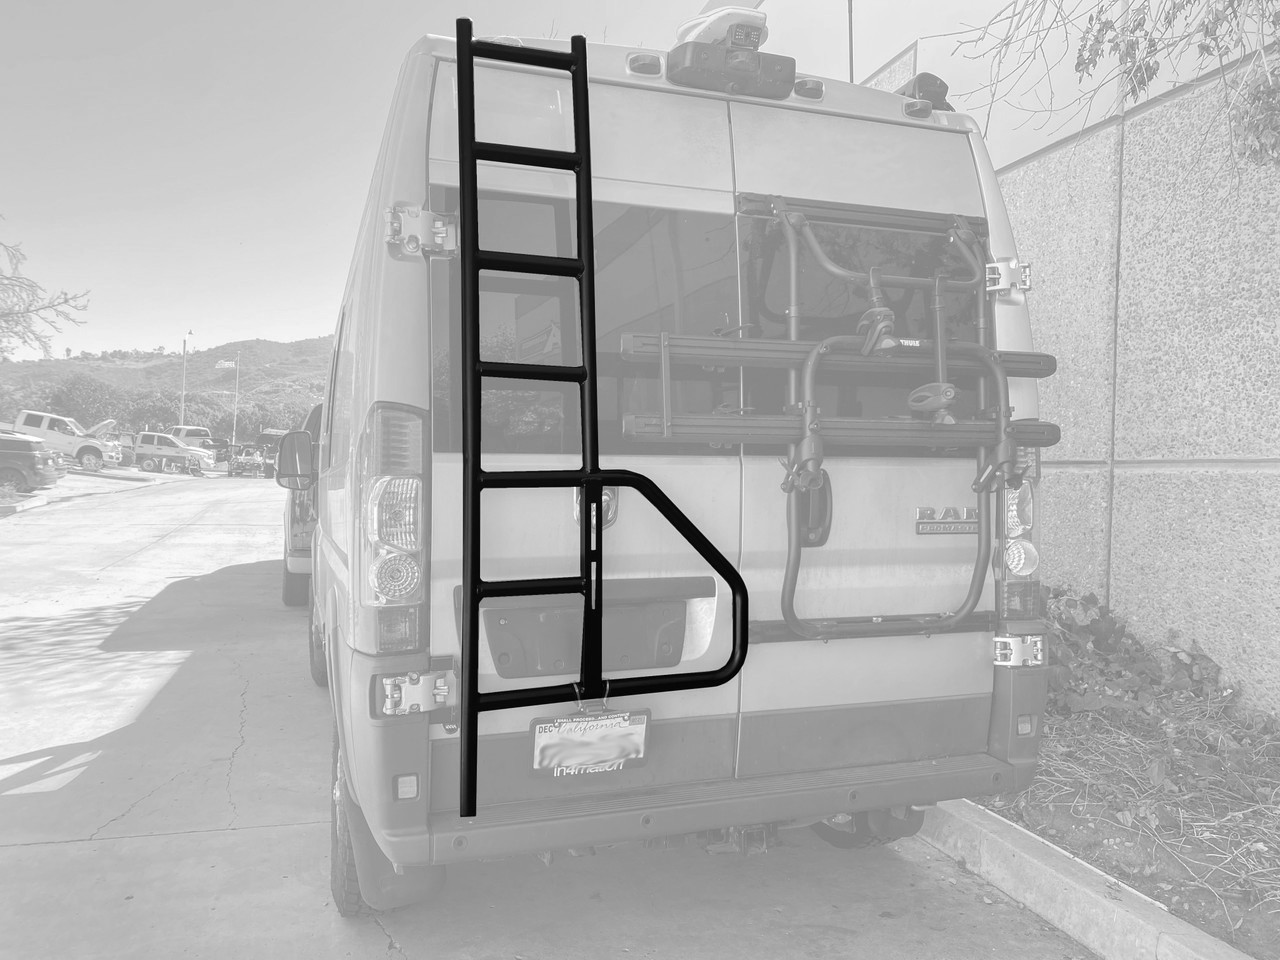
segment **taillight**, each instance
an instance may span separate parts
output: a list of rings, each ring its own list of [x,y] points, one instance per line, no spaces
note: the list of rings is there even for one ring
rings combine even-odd
[[[354,630],[354,647],[367,653],[380,654],[416,652],[426,650],[427,551],[429,532],[424,478],[425,452],[428,447],[425,416],[418,410],[397,405],[379,404],[372,411],[361,442],[360,481],[361,503],[359,539],[361,544],[362,609],[368,612]]]
[[[1019,448],[1017,455],[1017,469],[1024,480],[1019,487],[1002,486],[999,493],[1003,507],[1000,528],[1000,548],[993,560],[997,580],[998,614],[1002,621],[1034,621],[1043,617],[1040,582],[1038,576],[1040,561],[1039,545],[1038,484],[1040,477],[1040,457],[1038,448]]]

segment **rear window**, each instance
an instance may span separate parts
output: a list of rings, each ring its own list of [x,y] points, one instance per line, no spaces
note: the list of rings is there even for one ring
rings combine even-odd
[[[908,277],[926,281],[922,288],[905,289],[885,283],[882,293],[896,320],[896,337],[932,340],[935,336],[934,291],[927,282],[939,276],[961,280],[973,279],[975,273],[958,252],[942,221],[930,229],[919,219],[905,226],[891,221],[859,222],[857,216],[813,213],[806,217],[823,252],[838,267],[864,275],[876,267],[884,277]],[[786,339],[788,335],[787,311],[792,293],[787,243],[781,227],[771,215],[741,217],[744,324],[749,338]],[[809,343],[856,332],[860,318],[872,307],[868,286],[837,277],[823,269],[807,245],[801,240],[797,275],[798,339]],[[931,374],[852,374],[819,367],[816,379],[819,407],[826,416],[878,419],[910,416],[907,399],[913,389],[935,378]],[[745,405],[758,414],[783,415],[787,401],[787,373],[783,369],[744,368]],[[949,291],[941,296],[947,339],[976,343],[978,331],[978,300],[973,292]],[[960,419],[975,417],[978,411],[976,390],[962,388],[950,411]],[[883,454],[867,447],[839,449],[838,442],[827,438],[828,454]],[[750,452],[766,452],[758,446]]]
[[[738,260],[734,221],[732,215],[611,203],[596,203],[593,208],[595,232],[599,431],[601,454],[654,454],[732,452],[698,444],[640,443],[623,438],[622,421],[627,414],[654,414],[664,408],[658,364],[623,361],[619,354],[624,333],[674,333],[709,335],[738,326]],[[483,359],[536,363],[579,364],[577,284],[571,280],[517,275],[481,274],[481,347]],[[578,454],[581,446],[577,385],[506,381],[508,388],[482,391],[482,449],[488,453]],[[432,290],[433,356],[433,433],[435,450],[461,450],[458,366],[460,339],[459,260],[433,261]],[[530,249],[531,237],[542,239],[535,252],[572,256],[572,201],[490,194],[481,196],[481,230],[487,249]],[[711,414],[739,406],[738,370],[683,367],[673,368],[672,412],[688,414]],[[456,207],[456,190],[441,202]]]

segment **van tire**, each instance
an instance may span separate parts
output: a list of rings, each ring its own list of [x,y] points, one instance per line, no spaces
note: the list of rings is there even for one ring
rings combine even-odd
[[[331,853],[331,892],[340,915],[350,917],[359,911],[361,902],[374,911],[387,911],[427,902],[443,888],[446,878],[444,866],[405,866],[403,874],[397,874],[392,864],[378,846],[360,808],[352,799],[346,785],[336,726],[334,730]]]
[[[328,687],[328,674],[323,629],[316,621],[314,605],[310,606],[308,636],[308,653],[310,676],[318,687],[324,688]]]
[[[307,604],[310,596],[310,575],[305,573],[297,574],[289,572],[286,561],[283,573],[282,586],[282,601],[285,606],[292,607],[300,607]]]
[[[331,847],[330,880],[331,894],[340,916],[352,917],[358,914],[363,904],[356,865],[354,845],[350,829],[350,812],[354,807],[348,795],[339,759],[338,735],[335,727],[333,737],[331,807]]]

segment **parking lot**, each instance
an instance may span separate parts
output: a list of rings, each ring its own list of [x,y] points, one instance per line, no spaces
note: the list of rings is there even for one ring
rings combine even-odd
[[[306,613],[280,605],[280,519],[285,492],[264,480],[171,478],[145,484],[71,475],[58,488],[59,501],[0,521],[0,668],[7,680],[0,693],[0,898],[8,918],[0,926],[0,957],[380,957],[535,958],[805,956],[1073,958],[1089,956],[1084,949],[917,839],[862,853],[828,848],[807,830],[783,831],[780,845],[761,856],[711,856],[695,845],[663,850],[628,844],[578,858],[563,852],[454,868],[440,904],[343,921],[331,906],[328,889],[330,732],[327,696],[307,676],[303,635]]]

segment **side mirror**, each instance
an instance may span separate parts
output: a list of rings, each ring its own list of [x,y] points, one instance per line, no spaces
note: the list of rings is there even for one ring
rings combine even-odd
[[[275,478],[278,485],[290,490],[308,490],[316,481],[316,476],[311,435],[305,431],[294,431],[284,436],[280,441],[275,466]]]

